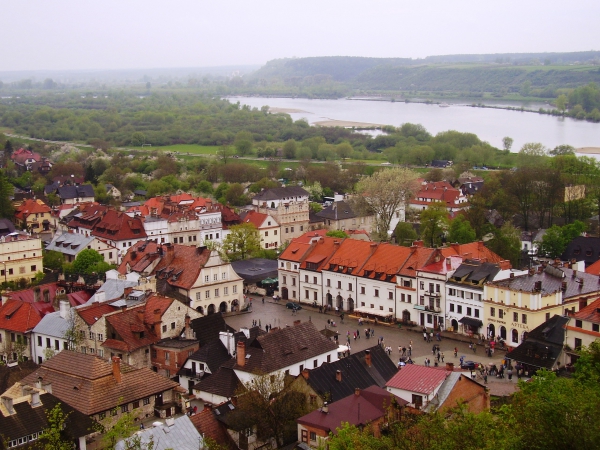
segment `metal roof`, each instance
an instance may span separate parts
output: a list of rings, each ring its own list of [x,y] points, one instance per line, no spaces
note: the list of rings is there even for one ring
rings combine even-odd
[[[69,323],[68,320],[62,318],[59,311],[44,315],[41,321],[37,324],[33,330],[34,333],[36,333],[59,338],[64,338],[65,334],[69,327]]]

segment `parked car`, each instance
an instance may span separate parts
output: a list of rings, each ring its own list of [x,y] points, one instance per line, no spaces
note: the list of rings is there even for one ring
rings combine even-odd
[[[478,364],[473,361],[463,361],[460,367],[463,369],[472,370],[472,371],[476,369],[477,365]]]
[[[298,310],[302,309],[302,306],[293,302],[289,302],[286,304],[286,308],[289,309]]]

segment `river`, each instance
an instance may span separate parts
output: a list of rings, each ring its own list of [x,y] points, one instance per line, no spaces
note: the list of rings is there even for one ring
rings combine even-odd
[[[502,138],[508,136],[515,140],[511,151],[517,151],[527,142],[538,142],[551,149],[559,145],[570,145],[576,148],[589,147],[600,147],[600,124],[529,112],[487,108],[477,108],[462,104],[455,103],[446,108],[432,104],[340,99],[336,100],[309,99],[241,97],[232,97],[228,99],[233,103],[239,102],[257,108],[267,105],[273,108],[303,111],[290,113],[293,120],[305,119],[311,124],[318,122],[332,120],[385,124],[397,126],[407,122],[423,125],[428,131],[434,135],[442,131],[451,130],[474,133],[481,139],[498,148],[502,148]],[[546,104],[547,109],[552,108]]]

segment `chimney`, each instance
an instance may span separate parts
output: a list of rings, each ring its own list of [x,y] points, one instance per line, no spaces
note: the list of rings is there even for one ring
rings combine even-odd
[[[301,320],[294,320],[293,325],[293,326],[297,326],[301,324]]]
[[[39,391],[35,390],[34,389],[31,393],[31,399],[30,401],[31,407],[36,407],[41,405],[40,396],[40,395]]]
[[[446,370],[451,371],[453,371],[454,367],[454,363],[452,362],[446,362]]]
[[[513,279],[515,277],[515,273],[514,272],[510,272],[510,276],[509,274],[510,279]]]
[[[135,260],[137,257],[137,251],[132,251],[131,254],[131,260]]]
[[[112,359],[112,366],[113,376],[117,384],[121,382],[120,358],[117,356],[113,356]]]
[[[360,390],[361,392],[360,388],[355,388],[355,396],[360,396]]]
[[[372,363],[370,350],[366,350],[365,353],[365,362],[369,368],[370,366],[371,368]]]
[[[326,402],[324,402],[322,408],[321,407],[321,412],[327,414],[328,412],[328,403]]]
[[[156,336],[161,337],[161,331],[160,326],[161,328],[161,322],[160,309],[156,309],[153,311],[154,317],[154,329]]]
[[[305,368],[304,368],[302,372],[303,373],[301,373],[304,378],[304,379],[308,380],[309,378],[309,370]]]
[[[245,367],[245,358],[246,354],[245,349],[245,343],[241,341],[238,341],[237,346],[237,355],[236,353],[237,361],[237,365],[241,367]]]
[[[511,264],[509,260],[503,260],[499,263],[501,271],[502,270],[508,270],[511,268]]]
[[[459,253],[460,245],[461,244],[455,243],[451,243],[450,246],[457,254]]]
[[[418,240],[413,242],[413,246],[415,246],[419,248],[422,248],[424,245],[422,240]]]
[[[59,306],[59,313],[61,318],[65,320],[69,319],[68,318],[70,306],[69,302],[64,300],[61,300]]]
[[[337,370],[336,373],[335,378],[336,376],[336,381],[341,382],[342,380],[342,374],[340,370]]]
[[[97,293],[96,291],[94,298],[95,302],[102,302],[106,300],[106,293],[103,291],[98,291]]]

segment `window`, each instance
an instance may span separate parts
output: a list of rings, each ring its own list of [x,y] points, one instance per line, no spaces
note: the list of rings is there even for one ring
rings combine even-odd
[[[318,283],[317,278],[318,277],[313,277],[313,284],[317,284]]]
[[[222,272],[222,280],[226,280],[226,276],[227,276],[226,272]]]
[[[527,324],[527,316],[526,314],[522,314],[522,322],[523,324]]]
[[[200,301],[202,297],[201,296],[201,292],[197,292],[196,295],[196,300]]]
[[[51,342],[50,338],[46,338],[46,348],[50,348],[51,346]]]
[[[467,307],[467,311],[466,315],[469,316],[473,315],[472,314],[472,309],[471,307]]]
[[[265,237],[269,236],[268,235],[268,231],[265,231]]]
[[[374,295],[375,297],[379,297],[379,290],[377,289],[374,290]]]
[[[479,315],[479,311],[480,310],[476,309],[474,311],[474,316],[477,318],[481,317]]]
[[[384,310],[383,306],[380,305],[379,308],[382,312],[383,308]]]
[[[331,361],[331,355],[327,355],[327,362],[330,363]]]
[[[210,298],[210,292],[211,291],[207,290],[205,292],[205,298],[208,299]]]
[[[234,285],[232,288],[233,295],[234,294],[238,293],[237,292],[237,285]]]
[[[284,275],[282,278],[282,284],[287,284],[287,277]]]
[[[129,408],[128,409],[128,404],[124,404],[126,405],[121,405],[121,413],[127,413]]]
[[[277,235],[277,230],[274,230],[274,235]]]
[[[42,338],[43,337],[39,336],[37,338],[37,345],[41,347],[42,345]]]
[[[218,281],[218,274],[214,274],[213,277],[213,281]]]
[[[103,334],[99,333],[97,335],[98,341],[103,341]]]
[[[292,277],[292,286],[296,286],[296,278],[294,277]]]
[[[511,333],[512,341],[514,343],[518,343],[518,331],[515,329],[513,329]]]
[[[545,315],[545,319],[547,322],[550,318],[550,313],[546,313]]]
[[[223,290],[224,288],[224,294],[225,296],[228,295],[228,287],[224,287]]]
[[[219,297],[219,290],[217,287],[215,290],[215,297]]]
[[[388,292],[388,299],[393,300],[393,292]]]
[[[450,312],[454,312],[455,310],[455,305],[453,303],[449,303],[449,308]]]
[[[104,350],[102,349],[98,349],[98,352],[97,353],[99,357],[103,357],[104,355]]]
[[[365,292],[365,287],[363,286],[361,286],[360,291],[361,294],[365,294],[366,290]]]
[[[575,349],[580,349],[582,346],[582,340],[578,338],[575,338]]]
[[[299,371],[300,373],[304,370],[304,366],[302,363],[299,367]]]
[[[140,404],[139,399],[138,401],[134,401],[132,404],[133,409],[139,408],[140,406]]]
[[[176,326],[176,322],[171,322],[170,326],[171,330],[174,330]]]
[[[313,361],[313,368],[317,368],[318,366],[318,361],[319,360],[315,359]]]
[[[592,324],[592,331],[596,332],[600,332],[600,325],[598,324]]]
[[[36,265],[32,265],[31,267],[31,271],[34,272],[36,271]]]
[[[286,234],[289,233],[289,230],[286,226],[285,231]]]
[[[500,309],[498,311],[498,317],[501,319],[503,319],[504,314],[504,310]]]
[[[305,275],[305,283],[308,283],[309,282],[309,278],[308,275]]]
[[[170,362],[170,352],[166,351],[165,352],[165,362],[168,363]]]
[[[513,314],[513,322],[518,322],[518,314],[519,313],[515,312]]]
[[[162,332],[165,333],[167,332],[167,325],[163,325],[162,328]]]
[[[144,398],[143,401],[143,405],[145,406],[150,404],[150,398],[148,397],[146,398]]]
[[[81,353],[86,354],[87,352],[87,348],[84,346],[82,346],[81,349]]]
[[[294,227],[291,227],[291,233],[294,233]]]
[[[205,275],[205,282],[209,282],[209,275]]]
[[[462,305],[457,305],[457,312],[458,314],[462,314]]]
[[[305,290],[305,299],[309,299],[309,291],[307,290]]]
[[[449,288],[448,293],[450,295],[455,296],[456,294],[456,289],[452,288]]]
[[[94,340],[95,338],[95,333],[91,331],[89,333],[89,338],[90,340]]]
[[[408,294],[410,295],[407,295],[407,303],[412,303],[412,295]]]
[[[313,300],[316,301],[318,300],[318,293],[316,291],[312,294],[314,294],[314,296]]]
[[[422,280],[420,283],[420,289],[423,290],[425,289],[425,284]]]
[[[353,290],[352,285],[351,283],[348,283],[348,290],[351,291]]]
[[[422,395],[412,394],[412,403],[413,403],[415,408],[419,410],[422,406],[423,404]]]
[[[8,274],[11,275],[13,275],[14,271],[13,273],[13,268],[9,268],[8,270]]]
[[[341,281],[337,281],[337,289],[341,289]]]
[[[54,346],[56,351],[59,351],[60,349],[60,344],[59,340],[55,339],[55,346]]]
[[[491,317],[495,317],[495,309],[496,308],[492,307],[490,309],[490,315]]]
[[[316,441],[316,432],[312,431],[310,433],[310,440],[312,441]]]
[[[576,320],[575,323],[575,327],[580,328],[582,328],[582,321],[580,320]]]
[[[331,287],[331,283],[330,279],[327,279],[326,282],[326,287]]]
[[[303,231],[303,227],[301,224],[300,229],[300,231]]]

